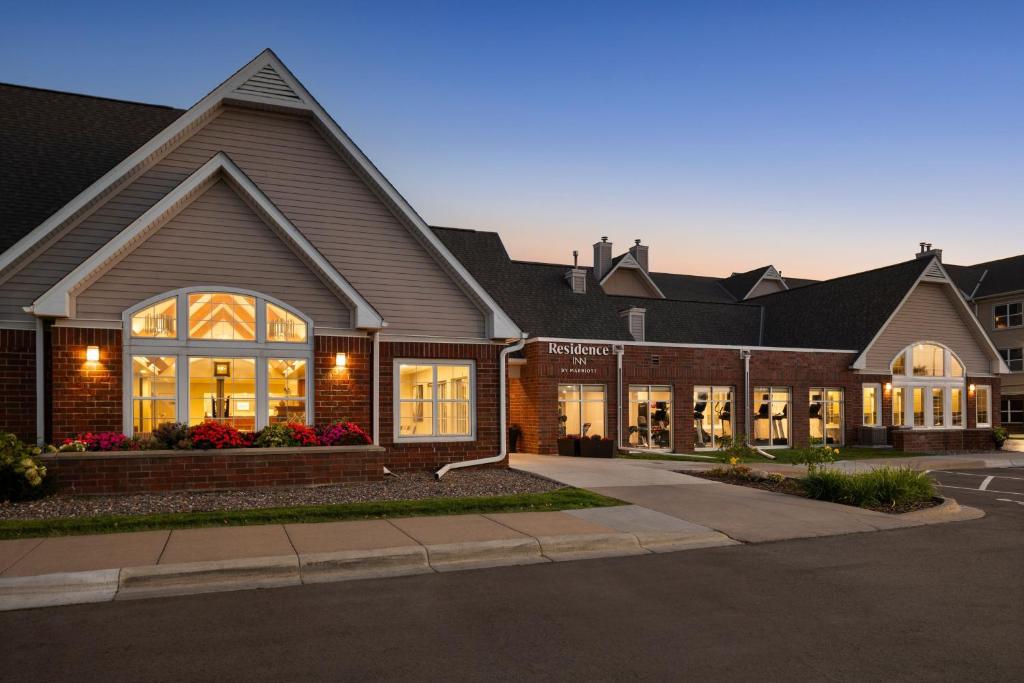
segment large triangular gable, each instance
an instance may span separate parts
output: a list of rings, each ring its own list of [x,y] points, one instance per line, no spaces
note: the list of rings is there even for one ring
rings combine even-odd
[[[665,298],[664,295],[644,268],[635,259],[630,253],[626,253],[618,259],[618,260],[601,279],[599,284],[603,286],[617,273],[624,269],[629,270],[635,273],[646,287],[650,290],[652,295],[658,298]]]
[[[386,325],[380,315],[322,255],[225,153],[219,153],[194,172],[146,212],[34,302],[30,312],[36,315],[50,317],[73,317],[75,313],[75,295],[124,258],[170,219],[221,178],[227,181],[261,216],[279,236],[351,309],[354,328],[379,329]]]
[[[355,169],[398,215],[414,237],[470,298],[486,317],[488,336],[494,338],[517,338],[522,335],[520,329],[436,236],[414,210],[271,50],[267,49],[225,81],[147,143],[94,183],[0,256],[0,275],[8,275],[29,261],[34,254],[98,204],[143,172],[148,163],[165,153],[207,121],[224,102],[238,102],[268,108],[308,114],[339,153],[351,161]]]
[[[948,287],[953,295],[949,297],[965,325],[970,328],[976,340],[989,353],[992,373],[1009,373],[1008,368],[980,322],[971,310],[964,299],[960,290],[937,258],[933,257],[931,261],[922,271],[920,275],[883,325],[861,352],[850,367],[865,370],[870,350],[901,311],[921,283],[933,283]]]

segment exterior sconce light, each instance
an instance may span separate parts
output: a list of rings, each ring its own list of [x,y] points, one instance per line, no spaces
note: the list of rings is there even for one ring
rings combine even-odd
[[[968,388],[969,390],[969,394],[973,395],[976,391],[976,385],[974,384],[970,384]]]
[[[88,346],[86,350],[86,362],[98,362],[100,358],[100,352],[98,346]]]
[[[226,378],[231,376],[231,363],[224,361],[214,361],[214,377],[219,378]]]
[[[340,353],[336,353],[335,360],[335,368],[345,368],[347,364],[347,354],[343,352],[338,352]]]
[[[890,382],[886,382],[884,386],[885,392],[887,393],[891,392],[892,388],[892,383]]]

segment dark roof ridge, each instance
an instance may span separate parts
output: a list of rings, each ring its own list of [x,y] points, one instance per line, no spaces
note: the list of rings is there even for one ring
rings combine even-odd
[[[825,280],[813,282],[794,289],[789,289],[749,298],[750,302],[759,299],[765,299],[769,297],[784,295],[793,292],[803,292],[820,285],[830,284],[851,278],[865,275],[910,264],[916,262],[922,262],[927,263],[930,259],[915,259],[917,258],[871,269],[848,274]]]
[[[184,112],[185,109],[168,105],[151,103],[97,95],[39,87],[7,82],[0,82],[0,86],[4,86],[70,96],[115,102],[125,104],[180,111]]]
[[[1024,253],[1015,255],[969,265],[949,264],[943,264],[946,265],[963,268],[982,268],[996,264],[1024,257]]]
[[[605,293],[604,296],[615,299],[629,299],[637,301],[645,301],[696,304],[705,305],[726,306],[734,308],[737,306],[747,306],[753,308],[761,308],[762,304],[754,304],[743,301],[725,302],[727,301],[710,301],[694,299],[664,298],[659,298],[653,297],[647,298],[630,295],[613,294]]]

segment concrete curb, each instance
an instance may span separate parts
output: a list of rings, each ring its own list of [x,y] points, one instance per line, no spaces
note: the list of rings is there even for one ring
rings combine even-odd
[[[425,573],[431,572],[426,549],[421,545],[362,551],[358,550],[323,553],[299,554],[299,560],[302,584],[321,583],[368,578],[377,578]]]
[[[112,601],[118,590],[120,569],[115,569],[78,572],[58,573],[34,576],[7,578],[0,580],[0,611],[5,611],[63,605],[91,603]]]
[[[220,561],[188,563],[126,568],[122,570],[116,596],[117,600],[251,589],[301,585],[298,559],[295,555]]]
[[[705,533],[648,532],[637,532],[635,536],[641,546],[651,552],[658,553],[663,553],[694,549],[724,546],[741,545],[743,544],[719,532],[710,531]]]
[[[943,498],[943,502],[939,505],[931,508],[905,513],[898,516],[901,520],[909,522],[913,525],[918,525],[959,521],[965,521],[982,518],[986,515],[983,510],[967,506],[961,506],[954,498]]]
[[[442,544],[425,545],[430,565],[435,571],[441,572],[502,566],[507,566],[548,562],[549,560],[541,555],[541,546],[534,537]]]
[[[641,547],[635,535],[628,533],[595,533],[591,534],[572,534],[537,537],[543,555],[554,561],[566,561],[582,559],[646,554],[649,552]]]

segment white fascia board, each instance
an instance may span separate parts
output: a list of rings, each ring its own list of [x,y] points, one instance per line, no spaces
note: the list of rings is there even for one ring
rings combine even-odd
[[[31,311],[38,316],[67,318],[73,315],[72,295],[76,290],[121,259],[149,236],[154,226],[161,225],[165,216],[183,207],[198,191],[202,191],[222,176],[233,184],[236,190],[253,203],[262,211],[280,237],[291,244],[349,303],[355,318],[354,327],[362,329],[380,329],[383,325],[382,317],[324,257],[225,153],[219,152],[142,215],[34,302]]]
[[[43,223],[0,255],[0,274],[53,234],[66,221],[173,139],[227,100],[298,111],[306,111],[313,115],[340,146],[349,153],[369,179],[377,185],[416,230],[418,237],[436,253],[469,290],[484,310],[488,321],[488,336],[492,338],[520,338],[522,331],[444,245],[423,220],[269,48],[263,51],[202,99],[166,128],[87,188]],[[269,101],[239,93],[235,90],[267,65],[271,66],[303,101],[297,102]]]
[[[902,309],[907,301],[922,281],[942,283],[953,289],[955,296],[967,318],[971,321],[968,325],[973,325],[993,357],[993,362],[997,363],[998,373],[1008,373],[1009,370],[987,333],[961,294],[959,289],[950,277],[938,258],[933,256],[931,263],[923,268],[921,273],[904,296],[894,311],[866,346],[851,366],[852,369],[862,370],[866,368],[867,354]],[[940,279],[928,273],[936,264],[942,275]]]
[[[858,350],[842,349],[808,348],[786,347],[774,347],[753,345],[685,343],[671,342],[614,340],[546,337],[534,337],[527,340],[526,344],[553,342],[557,343],[618,345],[625,346],[679,348],[712,349],[745,350],[771,352],[833,353],[854,354]]]
[[[642,277],[648,285],[660,298],[664,299],[665,296],[650,276],[630,254],[626,253],[600,280],[599,283],[602,287],[608,279],[621,267],[633,269],[639,272]]]

